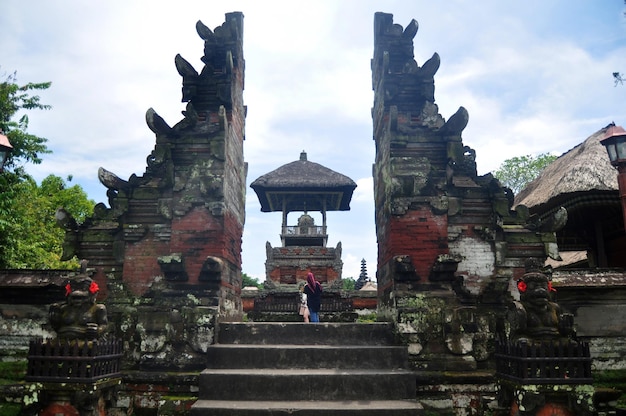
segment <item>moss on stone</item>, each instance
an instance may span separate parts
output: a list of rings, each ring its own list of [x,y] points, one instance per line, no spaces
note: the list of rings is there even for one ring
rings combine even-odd
[[[16,416],[20,414],[22,406],[18,404],[12,403],[0,403],[0,416]]]
[[[619,391],[621,395],[617,400],[617,407],[621,409],[626,409],[626,369],[617,369],[613,370],[598,371],[593,373],[594,387],[601,388],[607,388]]]
[[[23,381],[26,374],[27,368],[27,360],[20,360],[18,361],[14,361],[0,362],[0,384],[13,384],[18,381]]]
[[[594,384],[602,385],[605,384],[612,384],[610,385],[620,384],[624,387],[626,387],[626,369],[613,369],[615,370],[594,371],[593,376],[594,380]]]

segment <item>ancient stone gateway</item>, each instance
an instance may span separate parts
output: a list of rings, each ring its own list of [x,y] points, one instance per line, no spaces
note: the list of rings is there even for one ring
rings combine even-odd
[[[548,256],[559,257],[553,232],[530,227],[528,212],[522,205],[512,211],[512,194],[490,175],[477,176],[474,151],[463,143],[462,133],[470,118],[463,106],[446,120],[439,114],[434,95],[434,78],[441,61],[436,53],[424,63],[415,62],[412,43],[419,27],[415,19],[405,27],[394,23],[392,14],[376,13],[374,20],[374,52],[371,65],[374,100],[372,112],[376,153],[373,170],[378,261],[378,317],[390,323],[407,348],[417,382],[416,398],[435,409],[456,409],[457,413],[482,411],[485,399],[494,395],[494,345],[497,334],[506,332],[506,312],[516,280],[527,272],[539,270]],[[241,321],[241,241],[243,228],[246,170],[243,154],[245,107],[243,103],[243,14],[228,13],[225,23],[211,31],[199,21],[196,28],[204,43],[204,68],[199,72],[180,56],[174,61],[183,81],[184,119],[172,127],[151,108],[145,116],[149,127],[156,135],[155,150],[148,156],[145,174],[124,180],[101,168],[100,179],[108,189],[109,207],[99,203],[91,219],[79,226],[66,218],[65,255],[87,260],[92,277],[102,288],[113,330],[126,344],[125,394],[137,403],[154,391],[140,386],[150,385],[193,397],[198,372],[205,367],[207,348],[215,343],[217,322]]]
[[[224,24],[212,30],[198,21],[196,29],[204,44],[203,67],[199,72],[180,55],[175,56],[175,66],[182,78],[182,100],[187,103],[183,119],[171,126],[151,108],[146,113],[147,126],[156,134],[155,148],[148,157],[145,174],[124,180],[102,168],[98,176],[107,189],[109,207],[101,203],[96,206],[92,217],[79,227],[62,212],[57,213],[67,230],[64,257],[76,256],[88,262],[88,271],[102,289],[102,298],[106,300],[113,331],[127,342],[128,359],[139,369],[183,369],[202,368],[207,345],[214,341],[215,321],[237,321],[242,320],[241,291],[241,241],[244,224],[245,187],[247,167],[243,157],[244,128],[246,111],[243,101],[244,63],[242,43],[244,16],[240,13],[229,13]]]

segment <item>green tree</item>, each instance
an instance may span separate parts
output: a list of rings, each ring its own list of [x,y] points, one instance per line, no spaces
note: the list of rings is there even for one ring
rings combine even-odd
[[[494,176],[500,181],[502,185],[511,189],[516,195],[520,191],[529,183],[536,178],[550,163],[554,161],[557,157],[547,153],[543,153],[535,157],[531,155],[520,156],[505,160],[494,173]]]
[[[51,82],[37,83],[29,83],[19,86],[16,81],[16,72],[0,83],[0,129],[9,139],[13,148],[5,164],[5,171],[11,170],[21,178],[25,173],[21,165],[26,162],[37,164],[41,163],[40,155],[50,153],[46,145],[48,139],[27,133],[29,119],[27,114],[17,114],[22,110],[48,110],[52,106],[41,104],[39,95],[31,95],[31,91],[46,90],[51,86]]]
[[[54,216],[57,208],[62,207],[68,212],[79,222],[83,222],[93,210],[94,202],[88,199],[87,195],[79,185],[70,186],[60,177],[53,175],[49,175],[38,185],[30,176],[16,183],[10,189],[11,199],[6,210],[10,216],[11,221],[5,221],[0,227],[5,238],[0,247],[0,268],[31,269],[75,269],[79,267],[78,260],[61,261],[62,247],[66,231],[57,225]]]
[[[342,286],[343,290],[349,290],[347,291],[355,290],[355,286],[356,282],[354,278],[349,277],[347,278],[343,278],[342,281]]]
[[[262,288],[263,285],[257,279],[250,276],[245,273],[242,273],[242,287],[253,287]]]

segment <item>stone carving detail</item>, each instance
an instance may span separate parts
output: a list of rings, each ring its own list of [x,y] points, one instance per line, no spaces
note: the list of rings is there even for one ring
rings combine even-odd
[[[460,106],[456,113],[451,116],[440,129],[441,133],[452,136],[456,136],[460,135],[467,125],[469,121],[469,114],[467,110],[462,106]]]
[[[443,325],[444,339],[447,348],[452,354],[459,355],[470,355],[477,361],[484,361],[489,358],[489,350],[488,346],[489,342],[493,337],[491,330],[492,328],[491,317],[479,313],[477,307],[458,307],[450,310],[446,310],[443,314]]]
[[[528,222],[526,225],[528,229],[544,232],[556,232],[562,229],[566,225],[568,218],[568,212],[566,208],[561,207],[550,215],[544,218],[539,218],[535,215],[529,217]]]
[[[202,266],[199,278],[200,281],[208,281],[219,282],[224,271],[224,262],[220,259],[213,256],[208,256]]]
[[[168,256],[160,256],[157,260],[160,267],[165,276],[166,280],[173,281],[188,281],[188,276],[184,264],[183,257],[181,253],[174,253]]]
[[[554,290],[547,275],[529,267],[530,272],[526,273],[517,283],[520,299],[515,305],[510,314],[510,333],[509,340],[501,339],[496,342],[496,374],[499,386],[498,399],[501,405],[511,405],[511,414],[528,415],[543,414],[556,403],[565,403],[559,414],[593,415],[593,394],[591,368],[591,357],[588,343],[576,340],[573,328],[573,316],[562,312],[560,306],[550,298]]]
[[[420,277],[417,275],[416,270],[409,255],[399,255],[394,257],[394,275],[396,280],[405,281],[415,281],[420,280]]]
[[[154,109],[149,108],[146,113],[146,122],[149,128],[156,134],[167,134],[172,133],[172,129],[163,118],[156,113]]]
[[[97,339],[103,336],[106,330],[108,323],[106,307],[102,304],[96,304],[96,297],[99,290],[98,284],[90,278],[86,277],[79,280],[74,280],[67,283],[65,287],[66,291],[66,301],[63,303],[59,303],[51,305],[49,313],[51,326],[56,332],[59,339],[68,340],[79,340],[88,341]]]
[[[538,272],[528,272],[516,283],[520,294],[520,302],[514,302],[515,308],[511,314],[511,340],[531,343],[544,340],[570,339],[574,335],[573,324],[573,315],[563,313],[559,305],[550,299],[551,295],[555,290],[545,274]]]
[[[175,58],[176,69],[183,78],[182,101],[189,102],[185,116],[194,119],[194,114],[209,110],[216,111],[221,104],[228,110],[232,107],[230,78],[234,68],[239,64],[234,57],[233,51],[223,47],[237,40],[242,36],[237,29],[237,25],[231,19],[212,31],[199,20],[196,25],[197,34],[205,41],[203,61],[205,66],[199,74],[179,53]]]
[[[442,254],[438,256],[432,268],[429,280],[434,281],[455,281],[455,273],[457,270],[459,263],[463,260],[461,256],[457,255]]]
[[[98,178],[101,183],[109,189],[117,191],[122,190],[126,190],[130,187],[128,181],[123,180],[113,173],[101,167],[98,170]]]

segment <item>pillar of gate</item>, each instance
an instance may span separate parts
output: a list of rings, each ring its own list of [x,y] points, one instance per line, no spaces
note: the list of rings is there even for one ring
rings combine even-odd
[[[373,171],[378,260],[377,269],[379,316],[395,323],[402,339],[408,344],[412,362],[418,370],[419,391],[425,392],[441,383],[469,389],[461,394],[474,404],[482,401],[480,390],[487,392],[493,376],[487,369],[492,365],[494,336],[502,327],[506,300],[510,298],[511,281],[524,274],[528,261],[543,264],[549,249],[554,249],[554,234],[527,229],[528,212],[522,207],[512,210],[512,194],[491,175],[478,176],[475,151],[463,143],[462,133],[469,121],[468,111],[462,107],[446,120],[440,115],[435,101],[434,77],[440,66],[440,56],[435,53],[423,63],[416,62],[413,51],[413,41],[419,26],[414,19],[404,27],[393,22],[392,14],[376,13],[374,21],[374,55],[371,63],[374,94],[373,116],[373,136],[376,150]]]

